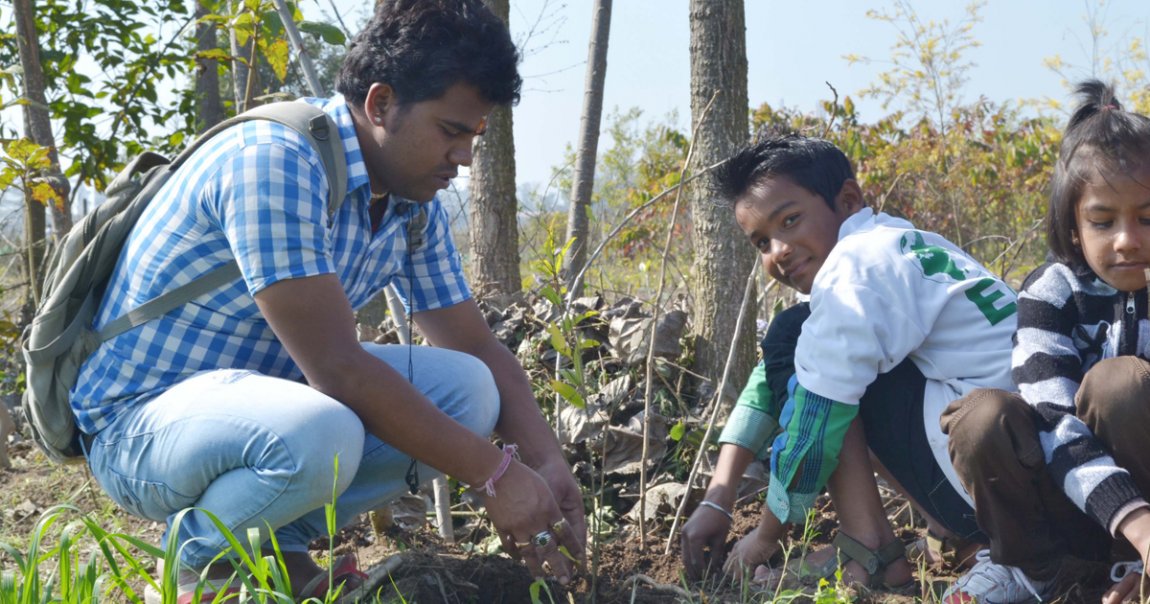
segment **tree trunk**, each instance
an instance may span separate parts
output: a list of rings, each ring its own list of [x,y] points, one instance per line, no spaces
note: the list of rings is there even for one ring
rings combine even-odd
[[[310,94],[315,97],[322,97],[328,94],[323,90],[313,62],[307,50],[294,20],[293,14],[285,0],[273,0],[281,19],[281,22],[287,35],[289,43],[296,53],[297,59],[302,71]]]
[[[241,113],[252,107],[252,98],[258,94],[258,69],[256,63],[256,39],[254,33],[242,46],[239,42],[236,27],[233,23],[229,29],[229,39],[233,70],[232,75],[233,91],[236,114]],[[233,21],[237,19],[245,9],[242,1],[238,0],[232,3],[232,17]]]
[[[583,281],[573,281],[586,264],[589,239],[589,218],[597,155],[597,145],[599,140],[612,6],[612,0],[596,0],[590,41],[578,146],[570,202],[566,235],[567,242],[574,240],[564,260],[563,272],[573,298],[582,295]]]
[[[734,333],[741,301],[732,291],[739,291],[755,260],[753,251],[736,225],[731,210],[714,199],[703,177],[688,189],[696,251],[693,267],[695,358],[694,370],[706,379],[698,391],[704,399],[713,394],[726,361],[728,345],[738,346],[731,372],[730,389],[720,401],[734,399],[750,371],[754,358],[754,321],[746,321],[742,333]],[[707,167],[725,159],[747,142],[748,133],[747,67],[743,0],[690,0],[690,51],[692,124],[695,135],[691,172],[696,174]]]
[[[72,224],[69,208],[70,184],[62,173],[52,131],[45,93],[45,78],[39,55],[39,45],[33,0],[14,0],[13,4],[17,30],[17,45],[23,72],[24,96],[28,102],[24,105],[25,135],[36,144],[47,149],[51,167],[44,176],[56,192],[58,202],[51,206],[56,236],[60,236],[71,228]],[[29,301],[35,304],[39,303],[43,277],[42,273],[46,242],[45,206],[25,194],[25,270],[30,292]]]
[[[471,275],[478,296],[517,294],[522,289],[519,265],[514,148],[511,107],[499,106],[489,116],[486,134],[475,139],[470,176],[470,219]],[[509,0],[485,0],[488,7],[506,23],[509,15]]]
[[[197,134],[202,133],[224,119],[224,113],[220,93],[218,62],[213,59],[197,58],[195,79],[196,127]],[[202,52],[217,48],[218,41],[216,25],[212,23],[205,23],[200,20],[212,12],[206,0],[196,2],[195,15],[197,21],[196,32],[196,50]]]

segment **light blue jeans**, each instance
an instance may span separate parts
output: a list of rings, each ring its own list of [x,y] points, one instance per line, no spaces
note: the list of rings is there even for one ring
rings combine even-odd
[[[247,528],[273,529],[282,551],[306,551],[308,542],[327,533],[324,506],[336,491],[337,526],[343,526],[361,514],[401,495],[412,459],[368,433],[356,414],[344,405],[302,383],[240,370],[220,370],[196,374],[117,419],[94,438],[88,458],[93,475],[113,500],[135,515],[168,523],[164,544],[171,538],[172,521],[178,512],[192,506],[212,512],[244,543]],[[477,434],[489,436],[499,416],[499,396],[490,370],[474,356],[432,347],[364,344],[365,349],[407,377],[410,358],[414,385],[447,415]],[[222,534],[202,511],[186,513],[177,530],[183,564],[200,569],[228,545]],[[421,483],[442,474],[420,463],[417,468]]]

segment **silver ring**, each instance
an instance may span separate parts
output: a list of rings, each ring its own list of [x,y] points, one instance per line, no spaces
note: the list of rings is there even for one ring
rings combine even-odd
[[[547,530],[543,530],[532,537],[532,541],[534,545],[541,548],[545,547],[551,543],[553,539],[552,533]]]

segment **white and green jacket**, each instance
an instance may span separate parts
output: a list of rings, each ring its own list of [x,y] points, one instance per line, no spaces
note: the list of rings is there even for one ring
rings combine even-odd
[[[953,470],[938,419],[948,404],[978,388],[989,387],[1014,390],[1010,374],[1011,340],[1016,324],[1016,296],[1009,287],[956,246],[937,234],[916,230],[909,222],[863,208],[840,226],[839,240],[814,279],[810,300],[811,315],[804,324],[795,349],[795,371],[784,405],[749,403],[760,393],[770,396],[764,368],[760,365],[740,400],[720,440],[740,444],[764,457],[774,424],[771,409],[777,409],[780,431],[771,444],[771,479],[767,497],[768,508],[783,522],[800,522],[837,465],[843,438],[865,391],[878,375],[890,371],[909,356],[927,380],[924,404],[925,431],[934,457],[955,489],[970,501]]]

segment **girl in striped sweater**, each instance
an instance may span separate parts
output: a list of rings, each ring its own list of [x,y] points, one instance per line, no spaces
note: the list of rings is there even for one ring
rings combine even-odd
[[[1038,442],[1042,455],[966,471],[1000,473],[999,508],[993,512],[995,526],[984,526],[983,510],[978,510],[980,525],[996,541],[994,533],[1013,532],[1030,537],[1013,546],[1013,560],[998,560],[1000,566],[1017,563],[1036,586],[1044,585],[1067,555],[1104,560],[1113,553],[1132,562],[1116,565],[1112,577],[1117,583],[1103,597],[1104,604],[1139,598],[1139,578],[1150,548],[1150,376],[1150,319],[1147,290],[1150,273],[1150,118],[1123,110],[1109,86],[1090,80],[1077,88],[1081,101],[1067,127],[1053,181],[1047,227],[1052,260],[1029,275],[1018,298],[1018,323],[1013,352],[1012,373],[1022,398],[1001,395],[1003,412],[1030,414],[1037,434],[1016,433],[1017,443]],[[952,594],[985,592],[979,585],[956,585]],[[1004,469],[1015,464],[1027,468],[1032,474]]]

